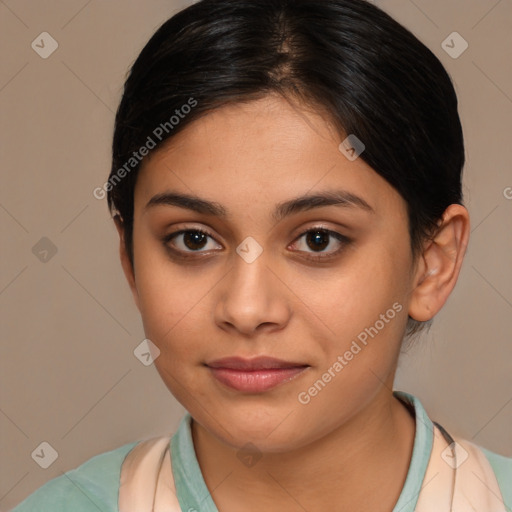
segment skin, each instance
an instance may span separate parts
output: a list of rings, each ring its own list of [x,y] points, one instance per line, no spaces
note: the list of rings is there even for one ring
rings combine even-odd
[[[161,351],[154,363],[168,388],[193,417],[192,430],[196,454],[206,483],[219,511],[354,510],[391,511],[400,494],[410,462],[415,432],[415,419],[403,404],[392,395],[393,381],[408,314],[418,320],[429,320],[441,309],[457,280],[469,234],[468,212],[461,205],[451,205],[446,211],[434,240],[426,241],[421,255],[414,259],[411,252],[405,200],[360,158],[350,162],[338,148],[343,137],[317,112],[272,94],[260,100],[223,107],[192,123],[143,162],[134,194],[134,269],[127,256],[122,222],[117,218],[122,265],[142,317],[146,335]],[[299,376],[264,393],[250,394],[231,390],[215,379],[204,363],[233,355],[249,358],[260,354],[309,365]],[[396,302],[403,307],[353,359],[306,405],[298,402],[298,394],[307,390],[331,367],[364,329],[374,325]],[[365,200],[371,210],[352,205],[323,207],[297,212],[276,222],[270,215],[276,204],[304,195],[341,188]],[[221,204],[228,212],[226,219],[165,204],[145,207],[153,196],[171,191],[190,194]],[[161,239],[181,229],[206,229],[212,236],[197,246],[186,244],[182,234],[165,243]],[[304,231],[321,226],[351,239],[345,245],[328,236],[319,250]],[[235,250],[250,235],[264,251],[249,264]],[[250,442],[257,447],[258,462],[248,468],[236,455],[250,451],[245,445]],[[193,256],[187,260],[173,254],[168,247]],[[319,262],[307,258],[320,255],[328,256]]]

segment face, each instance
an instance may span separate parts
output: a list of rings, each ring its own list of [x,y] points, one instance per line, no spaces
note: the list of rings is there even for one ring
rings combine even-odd
[[[339,148],[342,139],[322,116],[272,95],[249,103],[223,107],[194,122],[145,161],[138,178],[134,198],[134,274],[131,286],[143,320],[145,334],[161,351],[154,363],[168,388],[200,425],[225,443],[238,448],[250,441],[263,450],[279,452],[303,446],[348,423],[373,402],[386,385],[390,389],[406,321],[413,276],[406,204],[399,194],[360,158],[351,161]],[[252,371],[217,361],[230,356],[250,360],[262,356],[279,360],[272,369],[260,361]],[[204,202],[179,201],[179,195],[195,196]]]

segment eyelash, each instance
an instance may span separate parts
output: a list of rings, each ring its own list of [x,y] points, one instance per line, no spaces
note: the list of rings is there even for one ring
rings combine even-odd
[[[348,237],[336,232],[320,226],[313,226],[299,235],[294,241],[293,245],[305,235],[312,233],[320,232],[335,238],[340,242],[341,247],[335,251],[330,253],[326,256],[307,256],[306,259],[313,261],[321,261],[338,255],[351,241]],[[201,229],[184,229],[169,234],[163,237],[162,241],[167,249],[182,259],[197,259],[199,256],[192,256],[188,254],[200,254],[202,251],[185,251],[174,249],[169,246],[169,242],[180,235],[187,233],[199,233],[215,239],[212,234],[205,230]],[[302,253],[306,251],[298,251]]]

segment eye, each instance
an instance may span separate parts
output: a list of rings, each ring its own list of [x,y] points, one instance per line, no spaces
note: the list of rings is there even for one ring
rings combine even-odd
[[[350,239],[343,235],[334,231],[321,227],[313,227],[300,235],[296,240],[292,246],[299,246],[299,251],[309,253],[304,248],[312,249],[313,253],[320,253],[319,255],[311,257],[312,256],[307,256],[308,259],[317,260],[334,256],[341,252],[350,242]],[[334,246],[338,248],[328,251],[324,254],[325,249]],[[296,242],[301,240],[303,237],[304,239],[303,243]]]
[[[212,235],[204,230],[196,229],[187,229],[178,231],[165,236],[163,240],[165,246],[170,250],[176,253],[185,253],[183,257],[190,257],[185,254],[187,253],[193,253],[204,252],[215,249],[217,247],[208,247],[208,238],[213,239]]]
[[[334,256],[341,252],[345,246],[350,243],[350,239],[343,235],[334,231],[321,227],[313,227],[301,234],[291,246],[292,247],[298,246],[298,252],[305,252],[310,254],[319,253],[318,255],[308,256],[306,258],[312,260],[326,259]],[[223,247],[216,244],[210,244],[214,246],[207,247],[209,243],[208,239],[214,240],[213,235],[206,231],[201,229],[184,229],[166,235],[162,240],[166,248],[179,257],[184,258],[192,258]],[[325,249],[333,246],[338,247],[330,251],[325,251]],[[307,251],[308,247],[312,252]],[[304,242],[300,242],[304,237]]]

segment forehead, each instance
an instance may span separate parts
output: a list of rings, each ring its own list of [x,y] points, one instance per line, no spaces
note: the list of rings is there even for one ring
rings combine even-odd
[[[324,116],[310,108],[302,107],[274,94],[252,102],[226,105],[192,122],[144,161],[140,171],[135,192],[135,208],[142,208],[156,195],[171,191],[198,196],[214,201],[223,206],[227,214],[258,207],[266,209],[286,199],[325,190],[341,190],[362,198],[377,211],[394,203],[401,207],[403,202],[398,193],[360,157],[351,162],[338,147],[347,134],[339,134]]]

